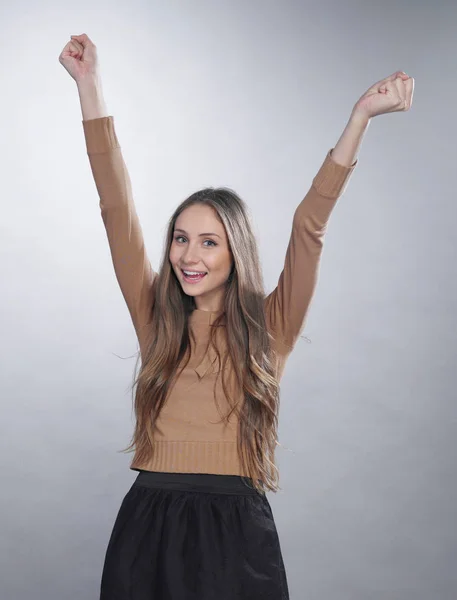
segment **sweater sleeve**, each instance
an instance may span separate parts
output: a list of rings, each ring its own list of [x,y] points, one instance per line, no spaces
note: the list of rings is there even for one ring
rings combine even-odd
[[[89,160],[100,201],[101,216],[105,227],[116,277],[127,305],[141,347],[144,327],[149,321],[152,302],[152,285],[156,275],[152,269],[146,253],[141,227],[135,208],[129,176],[116,135],[113,118],[112,116],[83,121],[83,127]]]
[[[346,167],[338,164],[331,158],[331,150],[327,155],[307,194],[295,210],[291,233],[283,267],[277,286],[265,299],[265,309],[267,325],[276,342],[285,347],[286,352],[292,350],[303,328],[309,307],[315,290],[324,237],[329,217],[349,178],[356,165]]]

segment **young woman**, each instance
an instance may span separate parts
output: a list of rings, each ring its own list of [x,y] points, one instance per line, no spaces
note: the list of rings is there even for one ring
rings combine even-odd
[[[308,192],[294,213],[292,231],[283,269],[275,290],[265,298],[255,239],[241,198],[226,188],[206,189],[196,192],[179,205],[169,220],[164,256],[158,272],[151,270],[134,204],[129,177],[117,139],[113,120],[104,105],[95,44],[85,34],[71,37],[58,59],[77,83],[82,109],[84,135],[117,278],[130,313],[139,342],[141,369],[135,381],[136,424],[130,449],[135,451],[131,468],[140,472],[120,508],[107,549],[101,585],[101,600],[212,600],[259,599],[284,600],[290,597],[275,523],[265,492],[278,490],[278,474],[275,462],[280,379],[287,359],[301,331],[315,287],[325,228],[332,210],[354,168],[362,137],[374,115],[410,109],[414,81],[401,71],[373,85],[356,103],[347,125],[335,148],[328,153]]]

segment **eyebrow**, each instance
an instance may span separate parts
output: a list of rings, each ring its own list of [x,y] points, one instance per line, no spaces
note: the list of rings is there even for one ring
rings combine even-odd
[[[220,238],[220,236],[218,234],[214,233],[202,233],[198,235],[200,236],[198,237],[207,236],[215,236]],[[183,233],[187,235],[187,232],[184,230],[177,228],[175,228],[174,232],[179,232]]]

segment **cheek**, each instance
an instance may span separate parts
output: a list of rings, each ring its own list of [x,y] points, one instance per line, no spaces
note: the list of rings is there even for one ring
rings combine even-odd
[[[219,253],[213,255],[206,261],[208,267],[222,272],[229,271],[231,267],[232,260],[229,252],[225,249]]]
[[[170,248],[169,255],[169,259],[172,266],[175,266],[175,263],[178,261],[179,257],[179,252],[176,247],[172,245]]]

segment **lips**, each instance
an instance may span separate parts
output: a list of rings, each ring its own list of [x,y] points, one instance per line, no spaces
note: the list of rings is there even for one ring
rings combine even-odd
[[[183,279],[188,283],[194,284],[200,282],[207,274],[208,273],[200,272],[202,273],[194,272],[190,271],[186,273],[182,268],[181,270],[183,277]]]

